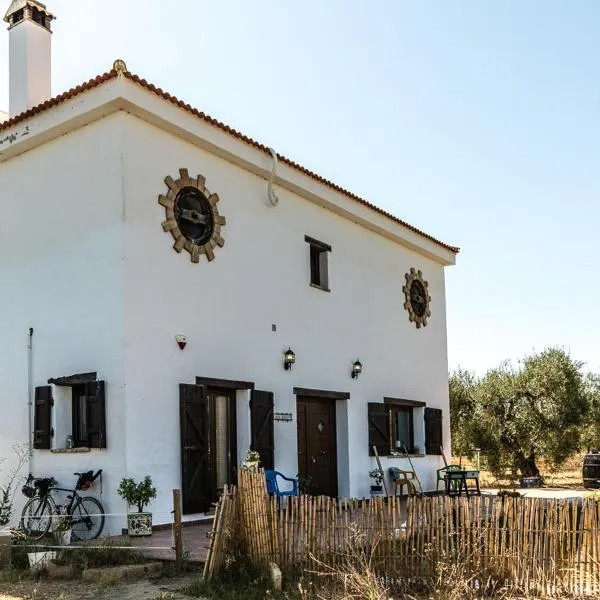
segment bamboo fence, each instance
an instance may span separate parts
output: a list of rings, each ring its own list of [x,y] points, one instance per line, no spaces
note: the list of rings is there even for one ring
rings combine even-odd
[[[281,502],[267,495],[263,471],[239,473],[238,486],[227,489],[218,503],[204,577],[210,580],[217,574],[228,556],[245,556],[252,565],[260,566],[273,561],[282,569],[315,569],[316,564],[333,569],[340,568],[366,558],[379,575],[389,581],[434,581],[441,565],[459,563],[466,568],[476,587],[509,586],[527,592],[559,597],[564,593],[594,595],[600,593],[600,504],[593,499],[565,500],[533,498],[497,498],[492,496],[407,498],[393,497],[356,500],[301,495]]]

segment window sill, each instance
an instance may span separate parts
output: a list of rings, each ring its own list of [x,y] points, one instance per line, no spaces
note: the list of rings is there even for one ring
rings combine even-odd
[[[388,455],[388,458],[406,458],[404,457],[408,456],[411,458],[419,458],[426,457],[426,454],[420,453],[412,454],[410,453],[407,455],[399,453],[395,453]]]
[[[53,449],[52,448],[51,453],[60,454],[83,453],[88,453],[92,450],[89,448],[84,447],[80,447],[78,448],[74,448],[66,449],[68,448],[58,449]]]
[[[326,292],[330,292],[331,291],[329,288],[322,286],[316,284],[310,283],[310,287]]]

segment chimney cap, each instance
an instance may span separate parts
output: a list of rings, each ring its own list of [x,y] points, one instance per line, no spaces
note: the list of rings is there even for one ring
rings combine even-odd
[[[54,15],[49,12],[45,4],[37,0],[12,0],[12,1],[4,17],[4,21],[10,23],[10,17],[20,10],[21,10],[28,6],[32,8],[37,8],[37,9],[46,13],[47,18],[51,20],[55,18]]]

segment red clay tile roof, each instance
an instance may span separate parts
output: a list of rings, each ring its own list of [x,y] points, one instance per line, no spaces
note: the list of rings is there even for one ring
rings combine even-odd
[[[124,72],[123,76],[208,123],[220,129],[271,156],[269,148],[206,114],[130,72]],[[278,154],[278,159],[282,162],[327,186],[367,207],[442,247],[456,254],[461,250],[457,247],[448,245],[428,234],[387,212],[364,199],[341,187],[285,157]],[[118,76],[118,72],[114,69],[69,90],[0,124],[0,131],[7,129],[78,95],[99,86],[103,83]]]

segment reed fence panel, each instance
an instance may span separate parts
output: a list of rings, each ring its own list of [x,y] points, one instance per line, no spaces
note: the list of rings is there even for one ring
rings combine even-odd
[[[449,498],[444,496],[400,498],[340,499],[303,495],[280,501],[267,495],[264,472],[239,472],[238,486],[226,489],[217,507],[209,553],[205,568],[205,577],[210,580],[223,565],[227,555],[245,556],[256,567],[273,561],[283,569],[334,569],[367,559],[381,577],[389,581],[435,581],[441,565],[459,562],[469,571],[475,586],[497,585],[514,587],[528,592],[560,597],[562,593],[594,595],[600,593],[599,536],[600,504],[593,499],[567,500],[532,498],[498,498],[491,496]]]

